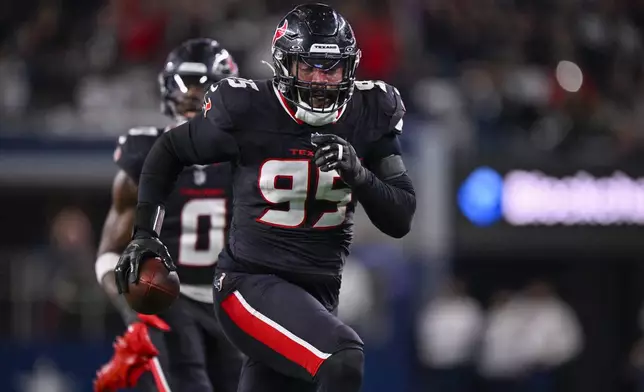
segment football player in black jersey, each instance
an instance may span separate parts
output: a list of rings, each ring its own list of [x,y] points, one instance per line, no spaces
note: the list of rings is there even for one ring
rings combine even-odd
[[[359,202],[373,223],[386,234],[399,239],[409,232],[416,204],[414,189],[403,163],[399,141],[405,108],[397,90],[384,82],[354,81],[360,55],[350,24],[331,7],[321,4],[309,4],[296,7],[281,20],[271,41],[275,77],[263,82],[229,77],[212,86],[206,94],[202,113],[160,137],[146,158],[140,179],[134,236],[114,269],[119,292],[127,291],[128,282],[137,282],[140,261],[149,254],[162,258],[170,271],[176,268],[159,235],[167,197],[184,166],[228,161],[232,163],[234,202],[228,247],[220,253],[215,280],[215,311],[227,337],[248,356],[242,368],[239,392],[260,392],[311,391],[358,392],[363,378],[363,343],[357,334],[335,316],[342,272],[352,239],[353,212]]]
[[[118,294],[114,279],[113,270],[132,233],[137,201],[137,189],[145,157],[164,130],[151,127],[137,127],[119,139],[114,158],[120,169],[114,180],[112,192],[113,202],[104,226],[96,264],[97,278],[123,315],[129,327],[127,332],[116,341],[114,358],[99,372],[95,385],[95,391],[110,391],[127,387],[137,383],[137,378],[144,373],[139,385],[148,391],[197,391],[236,392],[242,356],[224,336],[214,314],[212,288],[215,262],[220,251],[225,246],[230,215],[231,189],[230,165],[226,163],[205,166],[193,165],[178,173],[178,180],[166,203],[166,223],[161,237],[175,261],[181,277],[181,295],[171,309],[157,316],[137,315]],[[230,54],[212,39],[195,39],[185,42],[170,53],[159,77],[163,112],[174,120],[173,126],[186,121],[201,111],[204,93],[208,86],[227,76],[237,76],[237,66]]]

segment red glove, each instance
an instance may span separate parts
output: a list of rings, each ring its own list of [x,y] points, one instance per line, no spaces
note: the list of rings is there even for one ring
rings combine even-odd
[[[167,332],[171,329],[165,322],[156,316],[150,315],[139,315],[139,321],[131,324],[123,335],[117,338],[113,346],[115,351],[109,362],[101,367],[94,382],[94,392],[115,392],[120,389],[132,388],[137,384],[138,380],[144,372],[150,369],[150,360],[160,354],[151,341],[148,330],[148,326]]]

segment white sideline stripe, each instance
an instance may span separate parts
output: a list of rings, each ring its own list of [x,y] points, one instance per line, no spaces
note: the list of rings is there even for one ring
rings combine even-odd
[[[264,315],[252,307],[243,297],[239,291],[232,293],[236,296],[244,308],[252,315],[270,326],[301,346],[305,348],[319,358],[324,360],[331,356],[331,354],[322,352],[304,340],[295,335],[274,321]]]
[[[163,388],[163,392],[171,392],[171,390],[168,383],[160,363],[158,358],[156,357],[155,357],[151,359],[152,365],[154,367]]]

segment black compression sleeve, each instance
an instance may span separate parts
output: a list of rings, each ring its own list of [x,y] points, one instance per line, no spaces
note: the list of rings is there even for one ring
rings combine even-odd
[[[139,204],[144,203],[148,203],[154,205],[161,205],[170,193],[178,175],[184,169],[184,164],[179,157],[170,137],[169,133],[165,133],[156,142],[148,154],[142,170],[139,182],[138,200]],[[181,127],[188,126],[186,124],[179,126]]]
[[[363,184],[353,189],[353,193],[362,206],[372,222],[379,230],[388,235],[395,238],[401,238],[407,234],[410,230],[412,220],[416,207],[416,201],[414,188],[411,180],[406,174],[390,179],[384,181],[379,179],[371,172],[367,171],[367,181]]]
[[[197,116],[192,120],[163,134],[156,142],[148,154],[144,163],[139,182],[138,203],[136,222],[140,225],[150,225],[154,220],[151,215],[155,210],[155,206],[162,205],[172,190],[178,176],[185,166],[196,164],[207,164],[228,161],[234,158],[237,152],[237,146],[232,136],[216,127],[202,116]],[[138,226],[152,232],[152,227]],[[148,214],[151,216],[140,216]]]

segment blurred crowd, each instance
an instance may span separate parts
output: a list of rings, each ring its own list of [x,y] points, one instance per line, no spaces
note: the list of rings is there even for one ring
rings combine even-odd
[[[563,368],[576,358],[583,348],[583,331],[574,310],[559,297],[551,285],[542,281],[533,281],[518,292],[498,291],[485,311],[473,297],[469,296],[462,281],[453,281],[448,284],[440,295],[433,299],[420,314],[417,330],[419,356],[426,369],[426,383],[436,391],[467,392],[475,390],[495,392],[530,391],[550,391],[562,383],[559,377]]]
[[[441,123],[459,140],[467,142],[470,137],[477,137],[473,144],[482,147],[511,146],[505,152],[520,151],[525,144],[542,151],[562,151],[579,155],[600,148],[619,153],[630,152],[641,140],[642,119],[638,109],[642,104],[642,41],[644,9],[641,2],[605,0],[512,1],[496,0],[427,1],[422,20],[423,45],[427,60],[425,71],[430,76],[418,84],[414,97],[415,102],[441,119]]]
[[[599,149],[608,150],[602,155],[633,153],[641,143],[644,118],[639,109],[644,103],[642,70],[644,9],[641,2],[622,0],[437,0],[414,2],[352,0],[332,2],[351,20],[364,53],[359,76],[366,79],[385,79],[401,88],[412,116],[431,121],[432,128],[454,142],[455,147],[464,149],[510,147],[513,152],[527,147],[536,151],[554,151],[591,156]],[[4,1],[0,15],[0,72],[0,109],[3,117],[17,120],[3,125],[0,131],[66,133],[96,136],[123,132],[124,127],[142,123],[161,123],[165,121],[158,112],[155,75],[167,51],[182,40],[197,36],[214,36],[235,55],[246,77],[270,77],[270,70],[260,61],[270,59],[269,42],[277,21],[297,1],[229,0],[41,0],[21,1]]]

